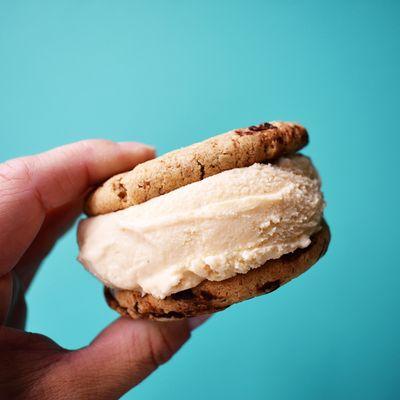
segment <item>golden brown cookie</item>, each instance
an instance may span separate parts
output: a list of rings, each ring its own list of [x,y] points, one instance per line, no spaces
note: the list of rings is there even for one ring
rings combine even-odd
[[[213,313],[224,309],[231,305],[263,294],[270,293],[307,270],[325,254],[330,240],[330,233],[328,225],[323,220],[322,229],[311,237],[311,243],[306,249],[299,249],[278,259],[268,261],[262,266],[244,274],[239,274],[229,279],[221,281],[204,281],[194,288],[173,294],[161,300],[147,294],[143,296],[139,292],[126,290],[112,290],[105,287],[105,295],[109,306],[124,316],[128,316],[134,319],[145,318],[155,320],[169,320],[180,319],[199,315]]]
[[[255,163],[275,159],[281,156],[294,153],[306,145],[308,141],[307,131],[302,126],[287,122],[271,122],[231,131],[179,150],[175,150],[153,160],[148,161],[137,166],[133,170],[112,177],[90,195],[86,202],[85,211],[90,216],[108,213],[142,203],[150,199],[174,190],[178,188],[230,169],[250,166]]]

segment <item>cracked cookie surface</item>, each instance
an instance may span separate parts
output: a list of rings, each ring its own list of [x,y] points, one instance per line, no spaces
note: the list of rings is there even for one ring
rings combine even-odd
[[[108,213],[126,208],[146,201],[174,190],[178,188],[230,169],[250,166],[255,163],[273,160],[281,156],[294,153],[306,145],[308,141],[307,131],[300,125],[287,122],[267,122],[259,125],[233,130],[181,149],[170,152],[164,155],[140,164],[130,171],[113,176],[105,182],[88,197],[85,207],[85,212],[90,216]]]

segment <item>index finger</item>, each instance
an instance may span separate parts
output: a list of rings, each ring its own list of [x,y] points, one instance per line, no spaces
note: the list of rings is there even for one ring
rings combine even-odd
[[[32,156],[11,160],[0,165],[0,233],[0,276],[10,271],[24,253],[39,231],[47,212],[67,204],[85,193],[89,187],[94,185],[117,173],[130,169],[139,163],[154,157],[154,149],[148,146],[137,143],[117,143],[105,140],[86,140],[57,148],[47,152]]]

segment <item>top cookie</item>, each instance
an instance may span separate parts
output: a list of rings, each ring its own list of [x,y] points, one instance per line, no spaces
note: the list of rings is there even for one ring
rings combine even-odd
[[[85,207],[85,212],[91,216],[117,211],[143,202],[174,190],[178,188],[230,169],[250,166],[255,163],[272,160],[285,155],[294,153],[303,147],[308,143],[308,135],[305,128],[297,124],[286,122],[267,122],[262,124],[234,130],[211,138],[184,148],[170,152],[164,155],[140,164],[130,171],[113,176],[105,182],[88,197]]]

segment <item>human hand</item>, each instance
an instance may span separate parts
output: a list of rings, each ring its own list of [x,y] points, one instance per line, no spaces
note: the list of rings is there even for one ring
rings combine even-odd
[[[137,143],[118,143],[102,140],[88,140],[61,147],[42,154],[11,160],[0,165],[0,325],[0,397],[10,399],[116,399],[137,384],[168,359],[188,340],[191,330],[205,320],[201,317],[174,322],[135,321],[124,318],[119,318],[98,335],[89,346],[73,351],[62,348],[46,336],[22,331],[25,321],[24,292],[29,286],[40,263],[51,249],[58,238],[70,227],[81,212],[84,198],[90,187],[115,174],[154,157],[153,149]]]

